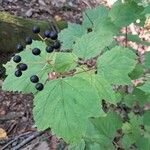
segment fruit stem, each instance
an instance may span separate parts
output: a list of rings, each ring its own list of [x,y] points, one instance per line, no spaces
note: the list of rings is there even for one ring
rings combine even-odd
[[[44,41],[46,40],[44,39],[43,38],[43,37],[38,33],[39,38]]]

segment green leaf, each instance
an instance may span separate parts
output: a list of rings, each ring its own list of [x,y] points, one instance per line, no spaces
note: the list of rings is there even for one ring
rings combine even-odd
[[[71,144],[68,148],[68,150],[85,150],[85,140],[84,142],[83,138],[79,144],[75,146],[71,146]]]
[[[127,37],[128,40],[133,42],[137,42],[135,43],[145,45],[147,46],[150,46],[150,42],[143,41],[138,37],[140,36],[136,35],[128,34]],[[124,36],[125,36],[125,35],[124,34]]]
[[[97,61],[98,73],[99,74],[105,78],[108,81],[112,84],[122,85],[131,84],[131,80],[128,75],[135,67],[136,63],[136,57],[135,53],[130,50],[130,49],[119,46],[117,46],[115,47],[109,51],[105,52],[101,57],[99,57]]]
[[[112,7],[109,13],[109,15],[113,23],[119,27],[122,27],[130,25],[132,23],[138,19],[139,19],[140,15],[143,10],[143,7],[139,6],[134,2],[132,1],[128,1],[124,3],[120,2],[122,1],[117,1]]]
[[[92,32],[83,36],[79,39],[76,42],[73,47],[73,51],[79,58],[88,59],[89,59],[96,56],[101,53],[101,51],[113,41],[113,36],[111,36],[107,34],[101,34],[94,32]]]
[[[130,78],[133,80],[140,78],[142,76],[144,72],[144,68],[143,68],[142,64],[137,64],[134,69],[131,73],[129,73]]]
[[[87,30],[80,25],[79,24],[75,24],[69,23],[68,26],[68,28],[62,30],[59,34],[59,35],[58,39],[62,42],[62,46],[61,49],[65,50],[72,49],[73,44],[75,43],[77,39],[82,37],[83,35],[87,33]]]
[[[132,107],[133,105],[138,103],[139,104],[143,106],[145,103],[149,101],[150,95],[148,94],[147,94],[141,90],[137,88],[135,88],[132,93],[128,94],[123,97],[124,103],[128,105],[126,106]]]
[[[113,136],[114,137],[117,130],[118,128],[119,130],[122,126],[122,122],[120,116],[115,113],[111,112],[107,114],[108,115],[104,117],[94,118],[96,119],[92,118],[91,121],[96,129],[97,129],[100,135],[102,135],[111,140],[113,140]]]
[[[68,53],[60,52],[62,53],[58,53],[55,60],[55,71],[58,72],[66,72],[73,69],[77,66],[77,62],[78,58],[72,53]]]
[[[150,114],[150,110],[146,111],[145,110],[143,117],[143,121],[145,126],[146,125],[150,126],[150,120],[149,122]]]
[[[102,100],[104,99],[110,102],[111,103],[116,104],[117,101],[115,92],[113,91],[112,87],[109,82],[104,79],[104,78],[100,76],[95,74],[85,73],[80,75],[78,75],[89,82],[98,94],[99,95],[99,99]]]
[[[138,87],[140,89],[146,93],[149,93],[150,95],[150,80],[147,80],[143,85]]]
[[[87,149],[90,150],[96,150],[96,148],[98,148],[104,150],[113,150],[115,149],[112,143],[113,140],[115,136],[117,129],[120,129],[122,125],[122,123],[121,119],[116,113],[112,112],[110,112],[105,116],[97,118],[92,118],[90,119],[91,123],[88,124],[87,132],[85,137],[86,145]]]
[[[108,9],[107,8],[103,6],[98,6],[100,7],[97,7],[93,9],[87,9],[83,14],[83,21],[82,25],[86,28],[92,28],[93,26],[94,21],[98,18],[101,19],[99,18],[103,18],[107,16],[108,14]]]
[[[144,67],[147,69],[150,69],[150,52],[147,52],[145,55]]]
[[[143,137],[139,139],[135,144],[139,150],[150,150],[150,140],[144,137]]]
[[[97,18],[94,22],[94,27],[93,31],[98,32],[101,34],[109,34],[112,38],[113,35],[117,35],[118,32],[119,34],[119,28],[115,26],[111,20],[109,19],[111,18],[106,17],[104,18]]]
[[[125,150],[129,150],[131,145],[133,144],[128,135],[124,135],[122,139],[121,138],[121,142],[124,149],[125,147]]]
[[[99,99],[98,95],[89,83],[83,79],[78,77],[69,77],[67,78],[60,79],[49,81],[45,86],[44,91],[40,92],[35,96],[34,103],[35,108],[34,106],[33,112],[36,125],[39,130],[43,130],[49,127],[53,130],[56,135],[61,137],[69,143],[73,143],[76,144],[80,141],[82,136],[85,134],[86,128],[87,119],[90,117],[94,116],[100,116]]]
[[[128,139],[129,138],[131,142],[129,143],[133,143],[138,142],[136,141],[140,139],[142,134],[141,135],[140,125],[144,124],[143,123],[143,118],[135,115],[134,114],[130,114],[130,121],[129,123],[125,123],[122,128],[123,130],[123,134],[124,132],[127,137],[128,135]]]
[[[5,65],[4,66],[6,67],[6,71],[8,75],[4,81],[2,89],[8,91],[17,91],[25,93],[34,93],[36,92],[34,84],[30,82],[30,77],[33,75],[38,75],[40,79],[40,82],[44,83],[48,77],[48,75],[47,74],[53,69],[51,65],[46,61],[49,60],[54,60],[56,53],[50,54],[46,54],[45,50],[46,46],[45,42],[35,41],[32,43],[32,45],[27,46],[25,50],[24,51],[19,53],[19,54],[22,58],[22,62],[20,63],[26,63],[28,67],[29,68],[25,71],[23,71],[23,73],[21,77],[16,77],[14,74],[16,69],[16,65],[18,65],[12,61],[14,60],[12,60]],[[41,54],[38,56],[34,56],[32,53],[32,49],[34,48],[38,48],[41,50]]]

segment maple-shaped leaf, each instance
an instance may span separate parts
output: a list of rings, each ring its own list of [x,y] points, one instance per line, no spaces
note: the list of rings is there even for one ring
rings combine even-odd
[[[131,79],[130,79],[128,74],[135,68],[136,64],[136,56],[134,52],[127,48],[121,47],[122,46],[117,46],[106,52],[100,57],[99,57],[97,61],[98,73],[99,74],[105,78],[108,81],[112,84],[120,85],[124,85],[131,84]]]
[[[78,24],[74,24],[70,23],[68,24],[68,28],[62,30],[59,34],[59,35],[58,39],[62,42],[62,46],[61,49],[65,50],[72,49],[73,44],[75,43],[77,39],[83,37],[81,36],[87,33],[87,30],[82,26]]]
[[[120,2],[122,1],[117,1],[112,7],[109,13],[109,15],[111,19],[114,24],[120,27],[128,26],[129,25],[138,19],[140,19],[140,14],[142,13],[143,9],[143,7],[142,6],[138,6],[138,4],[132,1],[127,1],[124,3]]]
[[[105,47],[110,45],[113,40],[113,34],[112,36],[107,34],[102,34],[98,32],[92,32],[83,36],[79,39],[76,42],[73,46],[73,53],[75,53],[79,58],[88,59],[89,59],[96,56],[101,53],[101,52]]]
[[[34,84],[30,82],[30,77],[33,75],[37,75],[42,83],[43,83],[47,80],[48,76],[48,73],[53,70],[53,68],[49,61],[54,60],[56,53],[51,54],[47,54],[45,50],[46,46],[47,45],[43,42],[39,41],[33,41],[33,43],[32,44],[27,46],[25,50],[17,54],[20,55],[22,59],[21,63],[23,63],[27,64],[28,67],[27,70],[22,72],[22,76],[20,77],[16,77],[14,73],[15,73],[17,64],[12,61],[14,60],[12,60],[5,65],[7,75],[8,75],[4,81],[2,88],[3,90],[10,91],[17,91],[25,93],[35,93],[36,91],[35,86]],[[38,56],[36,56],[32,54],[32,49],[34,48],[38,48],[41,50],[41,54]]]
[[[69,143],[74,143],[74,144],[78,143],[81,139],[81,138],[85,133],[87,120],[89,117],[96,116],[100,116],[100,110],[99,105],[100,107],[99,99],[98,95],[89,83],[85,80],[79,77],[70,77],[66,78],[49,81],[45,86],[44,91],[38,93],[35,97],[34,102],[34,106],[35,106],[33,110],[34,118],[36,125],[39,130],[43,130],[50,127],[54,133],[58,136],[62,138]]]

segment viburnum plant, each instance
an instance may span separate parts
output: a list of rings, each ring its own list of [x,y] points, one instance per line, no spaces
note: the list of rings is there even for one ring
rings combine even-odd
[[[87,9],[83,14],[83,20],[82,24],[77,24],[69,23],[67,28],[58,33],[54,30],[45,30],[43,39],[41,36],[39,27],[33,27],[32,31],[41,37],[44,41],[34,41],[31,37],[27,37],[25,41],[27,45],[25,48],[20,44],[17,45],[18,52],[5,66],[7,76],[3,85],[3,90],[12,91],[16,91],[24,93],[34,93],[34,103],[33,114],[36,126],[38,130],[44,130],[51,127],[52,133],[61,138],[69,145],[68,149],[73,150],[126,150],[131,149],[146,150],[150,150],[150,112],[149,108],[150,98],[150,78],[148,74],[150,67],[150,52],[146,52],[144,62],[139,61],[140,57],[137,52],[129,46],[121,46],[116,42],[114,37],[123,36],[128,40],[140,44],[149,46],[150,43],[141,40],[138,35],[124,34],[120,32],[122,27],[126,27],[134,22],[137,26],[143,27],[147,17],[150,12],[150,5],[139,5],[137,0],[127,0],[123,2],[119,0],[115,3],[111,9],[101,6],[91,9]],[[142,83],[135,85],[132,80],[143,78]],[[46,44],[49,39],[51,40],[50,44]]]

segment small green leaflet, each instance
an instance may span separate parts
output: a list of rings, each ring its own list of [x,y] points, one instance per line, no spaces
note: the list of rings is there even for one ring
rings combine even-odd
[[[131,143],[135,143],[137,140],[141,138],[142,133],[140,127],[140,125],[143,125],[143,118],[141,116],[137,116],[132,113],[128,116],[130,117],[130,122],[128,123],[127,121],[125,124],[124,123],[122,128],[123,130],[123,134],[124,132],[126,136],[127,135],[131,142]]]
[[[143,66],[142,64],[137,64],[134,69],[131,73],[129,73],[130,78],[133,80],[134,78],[134,80],[139,78],[143,75],[144,71]]]
[[[130,25],[130,24],[138,19],[139,19],[140,15],[143,10],[143,7],[137,5],[135,2],[131,1],[130,2],[128,1],[123,4],[121,1],[117,1],[112,7],[109,13],[109,15],[113,23],[119,27],[124,27]]]
[[[96,150],[95,147],[98,147],[103,150],[113,150],[115,149],[112,143],[113,139],[115,136],[117,129],[120,129],[122,125],[122,123],[121,119],[116,113],[112,112],[110,112],[105,116],[97,118],[91,118],[90,120],[92,124],[89,124],[85,138],[84,138],[88,143],[87,147],[89,147],[89,150]]]
[[[97,61],[98,73],[99,74],[105,78],[108,81],[112,84],[120,85],[124,85],[131,84],[131,80],[128,75],[135,67],[136,63],[136,57],[135,53],[130,50],[130,49],[119,46],[117,46],[106,52],[100,57],[99,57]]]
[[[66,72],[71,70],[75,68],[77,65],[78,58],[72,53],[67,53],[61,52],[56,55],[55,64],[55,71],[58,72]]]
[[[138,87],[140,89],[146,93],[149,93],[150,95],[150,80],[147,80],[143,85]]]
[[[57,136],[61,137],[66,141],[69,143],[73,143],[76,144],[80,141],[82,136],[85,134],[87,119],[90,117],[100,116],[100,106],[99,99],[98,95],[89,83],[85,80],[81,78],[77,77],[69,77],[67,78],[60,79],[49,81],[45,86],[44,91],[40,92],[35,96],[33,113],[36,125],[39,130],[43,130],[50,127]]]
[[[35,87],[35,85],[30,82],[30,77],[33,75],[38,75],[40,79],[40,82],[44,83],[48,77],[48,73],[52,70],[52,66],[46,62],[48,61],[46,60],[54,60],[55,54],[51,55],[52,54],[46,54],[45,50],[46,46],[45,42],[35,41],[32,44],[32,45],[27,46],[25,50],[19,53],[19,54],[22,58],[22,62],[27,64],[28,65],[28,69],[25,71],[24,71],[22,76],[20,77],[19,78],[14,75],[14,73],[16,69],[16,63],[12,62],[14,61],[12,60],[5,65],[7,74],[8,75],[4,82],[3,86],[3,90],[10,91],[17,91],[25,93],[34,93],[36,92]],[[34,48],[38,48],[42,51],[41,52],[40,56],[34,56],[32,53],[32,49]]]
[[[84,28],[92,28],[93,26],[94,21],[98,18],[100,19],[106,17],[108,14],[108,9],[107,8],[103,6],[98,6],[100,7],[97,7],[93,9],[87,9],[83,14],[83,21],[82,26],[83,24]]]
[[[125,104],[130,107],[131,107],[135,104],[137,103],[143,106],[144,104],[148,102],[150,98],[150,94],[147,94],[140,89],[138,88],[134,88],[132,92],[133,93],[127,94],[126,94],[121,98],[123,99]]]
[[[147,69],[150,69],[150,52],[147,52],[145,55],[144,67]]]
[[[68,50],[72,49],[73,44],[75,43],[77,39],[83,37],[81,36],[87,33],[87,29],[83,28],[84,27],[78,24],[74,24],[70,23],[68,25],[68,28],[64,29],[59,33],[59,37],[58,38],[62,43],[62,48],[60,49],[64,50]]]
[[[108,34],[101,34],[98,32],[92,32],[83,36],[79,39],[76,42],[73,47],[73,53],[75,53],[79,58],[88,59],[89,59],[96,56],[101,53],[101,52],[105,47],[110,45],[113,40],[113,36],[111,36]]]

